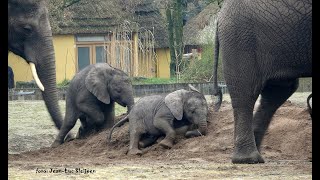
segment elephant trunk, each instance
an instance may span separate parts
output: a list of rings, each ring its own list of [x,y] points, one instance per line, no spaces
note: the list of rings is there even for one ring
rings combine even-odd
[[[207,123],[206,118],[201,118],[201,119],[198,125],[198,129],[193,130],[191,131],[187,131],[185,135],[185,137],[189,138],[192,137],[202,136],[207,134]]]
[[[129,102],[128,104],[127,102],[127,114],[129,114],[134,105],[134,99],[132,94],[132,97],[128,98],[130,99]]]
[[[199,132],[203,135],[206,135],[207,131],[207,123],[206,118],[202,118],[202,119],[199,124],[199,130],[198,128]]]
[[[127,108],[127,114],[129,114],[133,106],[134,105],[128,105]]]
[[[42,43],[41,49],[37,49],[36,51],[42,54],[37,54],[39,55],[35,56],[36,62],[35,61],[37,71],[39,78],[42,83],[44,87],[44,91],[42,91],[42,95],[48,111],[57,128],[60,129],[62,122],[63,119],[60,110],[58,102],[58,91],[56,85],[56,72],[55,59],[54,50],[52,42],[52,36],[48,36],[46,37],[45,37]]]

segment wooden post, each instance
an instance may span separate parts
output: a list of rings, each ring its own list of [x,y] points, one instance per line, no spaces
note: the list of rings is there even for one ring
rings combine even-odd
[[[139,75],[138,70],[139,70],[138,68],[139,64],[138,61],[139,63],[138,58],[138,49],[139,51],[138,44],[138,33],[136,32],[134,33],[133,34],[133,50],[132,48],[133,52],[133,76],[135,77]]]
[[[112,32],[111,39],[110,55],[110,61],[109,61],[111,66],[115,66],[116,65],[115,61],[116,57],[115,46],[115,37],[116,33],[114,32]]]
[[[135,64],[133,62],[134,58],[134,53],[133,53],[134,51],[133,46],[134,48],[133,43],[133,34],[131,30],[130,43],[130,68],[129,66],[130,71],[130,75],[133,76],[134,76],[133,69],[134,69],[133,65]]]

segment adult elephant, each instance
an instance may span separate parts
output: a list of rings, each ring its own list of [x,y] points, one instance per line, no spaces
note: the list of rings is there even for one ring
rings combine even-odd
[[[80,119],[81,123],[77,137],[82,138],[87,136],[93,131],[99,131],[105,128],[110,128],[114,125],[115,111],[114,107],[116,102],[122,106],[126,106],[129,113],[134,103],[133,91],[130,78],[126,73],[121,70],[112,67],[106,63],[98,63],[86,67],[74,76],[69,85],[66,98],[66,113],[64,121],[60,131],[51,147],[56,147],[63,143],[63,141],[66,135],[74,126],[78,118]]]
[[[8,67],[8,89],[11,89],[15,87],[14,78],[14,74],[12,69],[9,65]]]
[[[44,0],[8,0],[8,50],[21,57],[31,66],[33,76],[37,84],[42,91],[42,95],[48,111],[57,128],[60,129],[62,122],[62,116],[58,104],[58,94],[56,86],[56,72],[54,51],[52,39],[52,34],[50,24],[49,25],[48,12]]]
[[[130,125],[130,137],[129,154],[136,155],[141,155],[143,152],[138,149],[148,146],[157,140],[159,136],[164,135],[166,136],[160,143],[160,145],[166,148],[172,148],[178,129],[180,131],[185,131],[185,136],[190,137],[206,135],[207,131],[207,117],[208,109],[206,100],[203,94],[200,93],[197,89],[190,85],[189,86],[191,91],[181,89],[165,95],[152,95],[141,98],[134,106],[128,116],[121,120],[113,126],[109,134],[109,142],[110,142],[113,129],[129,121]],[[193,130],[188,130],[193,125],[197,125],[199,129]]]
[[[217,22],[216,41],[214,66],[214,83],[215,95],[222,90],[218,88],[216,76],[219,52],[219,47],[221,48],[224,76],[230,95],[233,108],[235,125],[234,136],[234,141],[235,145],[232,160],[233,163],[263,163],[264,161],[259,152],[262,140],[275,111],[295,92],[298,86],[298,78],[303,77],[311,77],[312,61],[312,0],[284,0],[280,1],[258,0],[225,0],[222,8],[218,16]],[[253,111],[255,103],[260,94],[261,98],[260,104],[254,116]]]

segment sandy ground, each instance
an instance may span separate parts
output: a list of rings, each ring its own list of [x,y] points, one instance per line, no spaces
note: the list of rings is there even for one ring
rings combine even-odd
[[[231,164],[231,158],[233,147],[233,115],[229,97],[225,94],[223,103],[219,112],[213,112],[211,105],[208,117],[208,135],[187,139],[181,136],[178,137],[176,143],[172,149],[164,149],[157,144],[144,149],[142,156],[131,156],[127,155],[129,140],[128,123],[114,130],[111,144],[106,142],[107,130],[91,136],[86,139],[77,139],[53,149],[49,147],[57,133],[42,102],[18,101],[8,102],[9,108],[9,142],[8,147],[9,165],[9,179],[133,179],[196,179],[200,178],[213,179],[312,179],[312,136],[311,131],[312,123],[306,107],[306,98],[310,93],[295,93],[285,104],[278,109],[271,123],[262,145],[261,153],[267,163],[251,165]],[[117,112],[118,116],[126,110],[120,108]],[[64,102],[60,102],[62,110],[64,109]],[[211,102],[211,98],[207,96],[208,102]],[[79,125],[73,129],[75,131]]]

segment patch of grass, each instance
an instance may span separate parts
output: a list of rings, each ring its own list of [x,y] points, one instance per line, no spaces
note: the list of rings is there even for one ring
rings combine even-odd
[[[117,116],[122,115],[122,114],[127,112],[127,107],[123,107],[116,103],[115,106],[115,116]]]
[[[56,87],[65,87],[69,85],[70,81],[71,80],[65,79],[56,85],[58,86]]]
[[[8,101],[8,153],[16,153],[38,149],[42,147],[49,147],[56,137],[58,131],[55,126],[46,108],[44,101]],[[115,115],[118,116],[123,114],[127,112],[127,108],[121,106],[116,103],[115,106]],[[78,119],[75,126],[74,126],[71,131],[74,135],[76,135],[81,123]],[[64,118],[65,112],[65,101],[59,101],[60,110]]]

